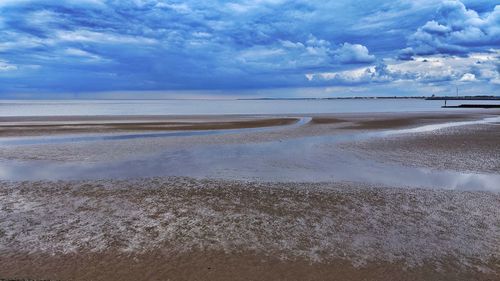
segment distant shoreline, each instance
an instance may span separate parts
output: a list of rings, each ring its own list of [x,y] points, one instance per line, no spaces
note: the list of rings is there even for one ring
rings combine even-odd
[[[451,102],[447,104],[443,101],[437,100],[427,100],[423,97],[363,97],[341,98],[308,98],[272,99],[272,98],[248,100],[119,100],[25,100],[0,101],[0,117],[17,116],[54,116],[58,115],[65,116],[69,115],[78,116],[139,115],[156,116],[218,115],[276,115],[344,113],[354,112],[359,113],[388,112],[414,112],[443,111],[442,105],[458,105],[459,102]],[[466,103],[500,103],[497,101],[482,101]]]
[[[358,97],[357,96],[355,97],[339,97],[317,98],[246,98],[236,99],[239,100],[351,100],[356,99],[354,100],[363,99],[425,99],[429,97],[421,96],[388,96],[390,97],[380,96],[366,97],[362,96]]]
[[[446,96],[442,97],[431,97],[425,99],[427,100],[500,100],[500,96]]]
[[[292,97],[274,98],[270,97],[256,98],[143,98],[139,99],[125,98],[118,98],[114,99],[110,98],[65,98],[43,99],[34,99],[10,98],[0,99],[0,101],[52,101],[56,100],[81,101],[91,100],[106,101],[140,101],[149,100],[153,101],[158,100],[192,101],[221,100],[237,100],[241,101],[250,100],[302,100],[343,100],[386,99],[413,99],[436,100],[500,100],[500,96],[489,95],[491,96],[480,95],[476,96],[404,96],[364,96],[342,97],[298,97],[296,98]]]

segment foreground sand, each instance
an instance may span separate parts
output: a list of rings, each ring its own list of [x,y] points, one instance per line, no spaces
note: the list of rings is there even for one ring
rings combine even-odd
[[[116,180],[104,181],[2,183],[0,191],[0,276],[4,278],[22,278],[68,280],[498,280],[500,271],[500,197],[497,193],[444,191],[374,187],[356,183],[292,184],[199,180],[184,178],[157,178],[152,179],[121,181]]]

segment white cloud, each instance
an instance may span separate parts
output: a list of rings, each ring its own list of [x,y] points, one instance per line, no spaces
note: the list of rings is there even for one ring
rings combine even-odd
[[[48,3],[53,2],[57,4],[63,4],[75,6],[101,6],[105,5],[106,0],[61,0],[53,1],[49,0],[45,1],[35,0],[0,0],[0,7],[12,6],[16,5],[20,5],[29,3],[42,2]]]
[[[73,31],[57,31],[55,36],[58,40],[74,42],[82,42],[105,43],[114,43],[137,44],[153,44],[157,42],[155,39],[147,38],[138,36],[134,36],[124,35],[112,33],[106,33],[87,30],[75,30]]]
[[[459,81],[466,82],[470,82],[477,81],[477,80],[474,74],[470,73],[465,73],[460,79]]]
[[[4,32],[4,36],[7,40],[0,42],[0,51],[17,50],[22,49],[33,48],[41,46],[45,44],[52,45],[52,40],[45,38],[33,37],[35,36],[20,34],[16,33],[7,31],[8,32]]]
[[[86,30],[82,30],[66,31],[60,30],[47,37],[38,37],[30,35],[10,32],[4,32],[4,38],[10,39],[0,43],[0,51],[16,50],[21,49],[27,49],[48,46],[56,46],[63,43],[74,42],[105,43],[106,44],[132,44],[149,45],[157,43],[158,40],[139,36],[120,35],[122,34],[97,32]]]
[[[262,67],[266,70],[273,69],[280,69],[293,70],[305,67],[317,67],[332,64],[332,53],[331,46],[329,42],[310,35],[305,42],[294,42],[286,40],[281,40],[271,46],[267,45],[254,46],[241,51],[235,60],[246,66],[257,67]]]
[[[445,57],[436,55],[432,56],[420,56],[410,61],[401,61],[388,59],[377,65],[336,72],[307,73],[306,78],[310,81],[321,80],[342,83],[359,83],[409,81],[428,83],[448,81],[457,81],[464,82],[481,81],[493,84],[497,84],[500,79],[500,64],[499,62],[500,50],[496,50],[488,53],[474,53],[467,57],[449,56]]]
[[[344,64],[363,64],[375,61],[375,56],[370,54],[367,47],[357,44],[344,43],[337,48],[328,41],[310,35],[307,40],[300,42],[293,42],[289,40],[279,40],[278,43],[271,46],[255,46],[241,51],[237,57],[237,61],[247,65],[265,67],[269,69],[280,69],[295,70],[303,68],[323,68],[329,66],[338,66]]]
[[[175,11],[179,13],[187,13],[192,11],[190,7],[185,3],[178,4],[174,4],[162,2],[158,2],[155,6],[158,8],[167,8]]]
[[[40,10],[28,14],[27,16],[26,14],[26,22],[33,26],[41,26],[56,22],[59,23],[61,22],[61,19],[58,14],[52,11],[46,10]]]
[[[274,57],[279,56],[286,54],[286,51],[282,49],[278,48],[277,48],[256,47],[249,49],[248,49],[241,52],[239,58],[243,61],[256,61],[269,59]]]
[[[345,42],[341,47],[334,51],[335,57],[339,62],[344,63],[369,63],[375,61],[375,56],[370,54],[369,53],[368,48],[362,45],[358,44],[352,44]]]
[[[75,48],[68,48],[64,50],[64,55],[82,58],[89,62],[102,62],[107,61],[107,60],[98,55],[91,53],[87,51]]]
[[[434,19],[419,28],[409,39],[409,47],[402,50],[399,56],[402,59],[409,59],[415,55],[448,54],[466,54],[478,49],[487,46],[498,46],[500,43],[500,5],[496,6],[493,11],[482,16],[473,10],[467,9],[463,3],[459,1],[444,1],[440,6]]]
[[[237,13],[245,13],[256,10],[256,9],[274,5],[279,5],[287,1],[285,0],[248,0],[244,1],[240,1],[239,3],[232,2],[225,4],[225,7],[230,10]]]
[[[0,60],[0,72],[4,72],[17,70],[18,68],[18,67],[9,63],[5,61]]]

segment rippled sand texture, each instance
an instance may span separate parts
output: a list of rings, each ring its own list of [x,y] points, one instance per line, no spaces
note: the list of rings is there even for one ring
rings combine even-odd
[[[500,124],[492,123],[481,125],[453,127],[430,132],[395,135],[384,138],[376,138],[356,143],[347,143],[342,146],[355,152],[361,157],[369,157],[382,161],[396,162],[406,166],[423,167],[445,170],[454,170],[474,172],[500,173]]]
[[[498,174],[500,165],[499,126],[494,123],[455,127],[426,132],[405,134],[383,134],[383,130],[395,130],[451,121],[481,120],[499,113],[489,112],[473,114],[441,114],[314,115],[309,123],[302,124],[297,117],[148,117],[134,117],[133,123],[126,117],[68,117],[0,119],[0,135],[28,139],[70,133],[77,135],[106,133],[117,134],[163,130],[224,129],[274,126],[266,129],[244,130],[229,134],[91,141],[2,146],[0,150],[0,177],[16,161],[21,178],[30,173],[22,167],[32,167],[42,178],[50,175],[50,165],[68,165],[69,169],[94,164],[106,177],[113,163],[134,163],[124,174],[145,177],[141,169],[159,168],[159,177],[123,180],[116,179],[71,181],[0,181],[0,279],[105,280],[500,280],[500,192],[419,189],[413,188],[452,188],[448,185],[436,186],[412,185],[400,167],[409,166],[412,174],[424,167],[434,175],[446,171]],[[339,175],[339,171],[353,173],[346,178],[324,177],[329,183],[319,183],[319,175]],[[380,171],[383,177],[405,179],[397,182],[376,181]],[[272,180],[277,174],[289,182],[265,183],[266,176]],[[244,179],[245,171],[258,176],[255,181],[231,181]],[[367,169],[377,165],[383,169],[368,175]],[[355,138],[354,134],[373,134],[373,138]],[[185,172],[168,177],[170,171]],[[20,165],[33,160],[33,166]],[[465,188],[470,190],[471,183],[467,180]]]
[[[500,277],[500,197],[499,193],[443,191],[373,187],[354,183],[308,184],[293,183],[289,184],[200,180],[185,178],[155,178],[140,180],[116,181],[43,182],[0,183],[0,277],[72,280],[199,280],[496,280]]]

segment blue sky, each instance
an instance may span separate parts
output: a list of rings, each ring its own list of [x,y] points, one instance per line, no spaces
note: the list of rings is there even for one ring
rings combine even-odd
[[[0,98],[105,97],[216,97],[330,97],[352,95],[443,95],[453,93],[456,86],[464,94],[500,94],[500,3],[492,0],[484,1],[401,0],[385,1],[373,0],[351,1],[297,0],[189,1],[143,0],[118,1],[94,0],[48,0],[42,1],[20,0],[0,0]]]

